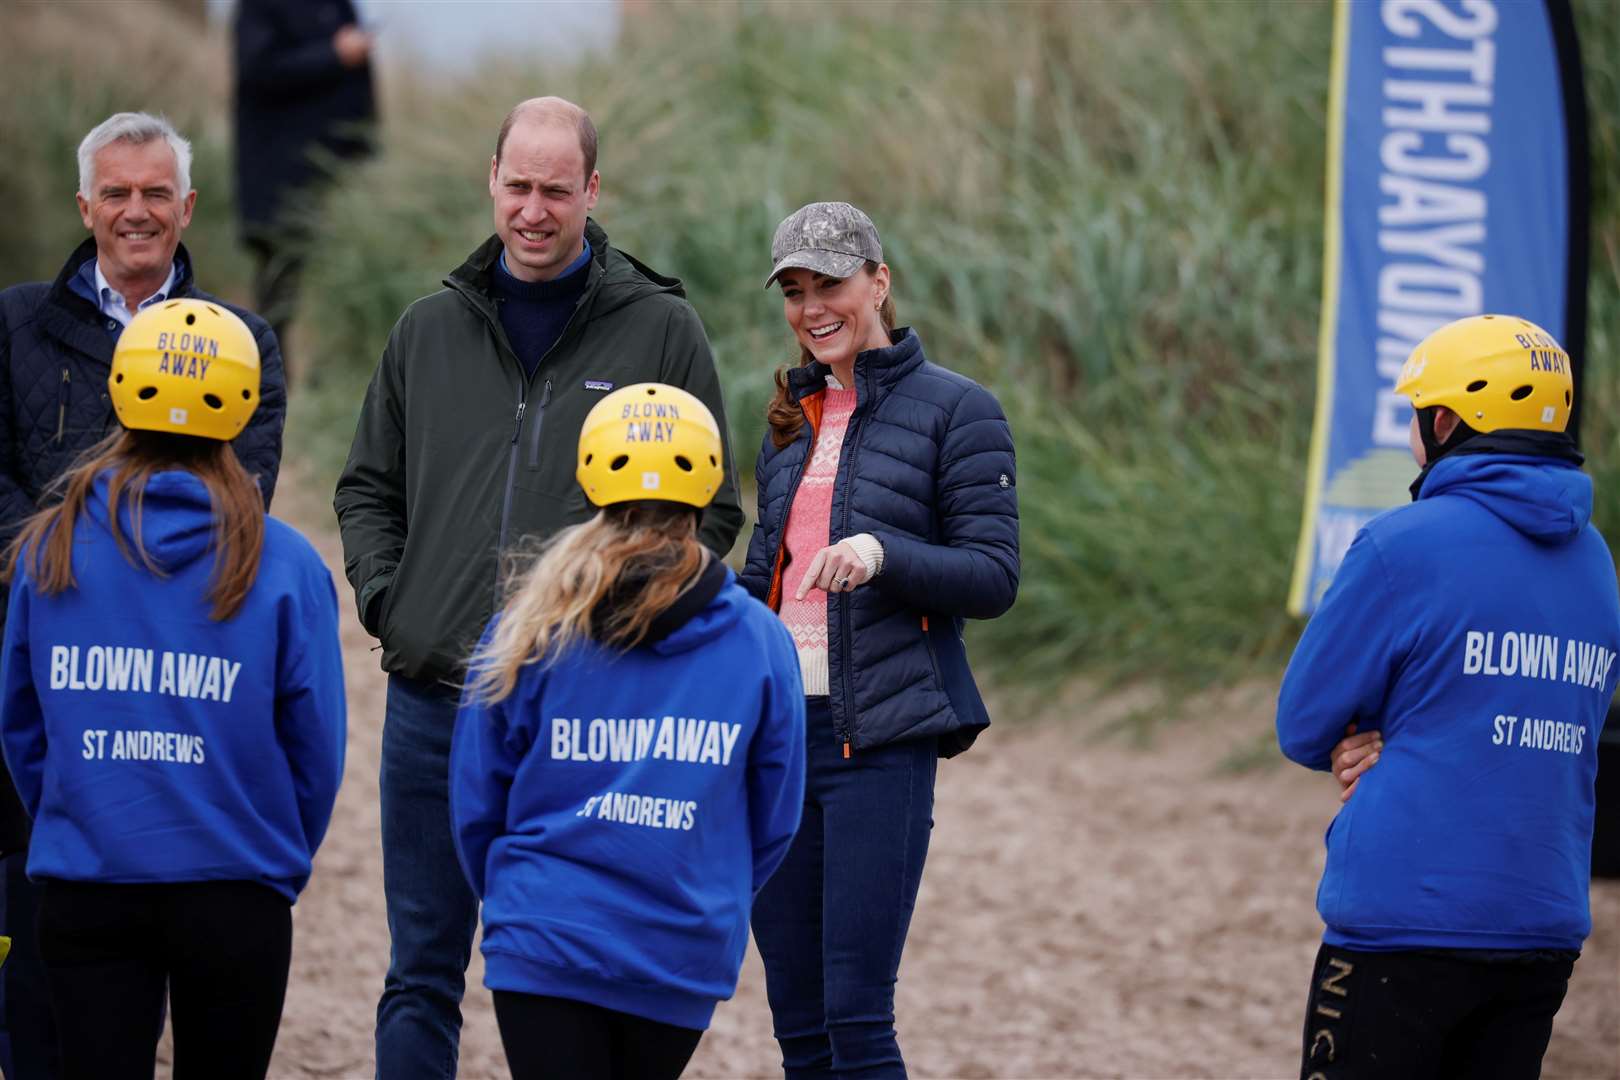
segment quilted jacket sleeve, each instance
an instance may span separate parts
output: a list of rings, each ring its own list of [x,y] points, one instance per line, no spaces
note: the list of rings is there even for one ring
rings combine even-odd
[[[772,555],[767,528],[767,488],[764,465],[772,448],[770,432],[767,431],[756,460],[755,479],[757,498],[756,518],[747,547],[745,566],[738,579],[743,588],[761,602],[766,601],[774,568],[771,564]]]
[[[1009,609],[1016,598],[1020,569],[1014,449],[1009,425],[995,397],[981,387],[973,386],[962,395],[953,409],[941,443],[936,484],[937,544],[877,529],[871,531],[884,547],[884,569],[872,584],[917,609],[970,618],[995,618]]]
[[[25,492],[20,480],[18,455],[13,420],[15,413],[13,394],[11,329],[5,304],[0,304],[0,544],[8,544],[20,528],[23,521],[35,511],[35,505]]]
[[[237,455],[245,470],[258,481],[266,507],[270,506],[278,476],[287,406],[286,386],[280,349],[274,332],[265,321],[237,309],[253,331],[259,348],[261,369],[260,402],[247,426],[232,443]]]

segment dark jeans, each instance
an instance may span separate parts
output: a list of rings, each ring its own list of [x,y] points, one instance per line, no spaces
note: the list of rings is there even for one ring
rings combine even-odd
[[[755,899],[752,928],[766,969],[767,991],[787,1078],[889,1078],[906,1076],[894,1029],[894,990],[901,956],[924,866],[931,827],[938,744],[932,739],[904,742],[842,756],[825,697],[807,700],[807,783],[802,823],[784,862]]]
[[[1542,1059],[1572,971],[1573,959],[1551,955],[1544,959],[1488,962],[1451,953],[1353,951],[1323,944],[1316,960],[1305,1022],[1301,1076],[1307,1080],[1351,1080],[1363,1077],[1399,1080],[1533,1080],[1540,1075]]]
[[[4,1075],[10,1080],[53,1080],[61,1074],[56,1029],[46,988],[46,978],[36,930],[40,886],[29,881],[25,873],[27,850],[9,853],[3,858],[5,892],[3,933],[12,939],[11,952],[0,971],[4,979],[5,1027],[9,1039],[10,1063]]]
[[[502,1041],[513,1080],[677,1080],[696,1049],[704,1032],[666,1024],[574,1000],[497,990],[493,994]]]
[[[392,955],[377,1013],[376,1042],[377,1076],[382,1080],[455,1078],[462,1020],[460,1007],[478,914],[478,904],[462,872],[453,847],[448,804],[449,757],[458,696],[453,687],[390,675],[381,755],[380,794],[385,897]]]
[[[42,883],[38,925],[51,1002],[57,1018],[64,1080],[151,1080],[167,987],[174,1030],[175,1079],[220,1077],[259,1078],[266,1076],[280,1021],[290,963],[292,928],[289,900],[277,891],[255,882],[231,881],[160,884],[102,884],[50,880]]]

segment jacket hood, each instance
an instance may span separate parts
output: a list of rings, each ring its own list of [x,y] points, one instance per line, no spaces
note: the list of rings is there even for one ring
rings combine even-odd
[[[166,573],[172,573],[207,555],[212,548],[214,524],[211,501],[206,485],[193,474],[179,470],[156,473],[150,477],[145,489],[140,536],[141,544],[155,563]],[[110,533],[109,474],[104,473],[97,478],[86,504],[87,515],[98,527]],[[132,492],[126,491],[119,499],[119,533],[128,545],[137,535],[134,522]]]
[[[723,580],[709,602],[661,639],[651,643],[649,647],[658,654],[668,656],[689,652],[720,637],[742,618],[745,605],[755,603],[736,581],[735,574],[716,559],[711,559],[708,566],[723,571]],[[709,568],[705,572],[690,592],[698,592],[715,580]]]
[[[593,319],[612,312],[646,296],[664,293],[685,297],[684,289],[679,279],[658,274],[627,253],[612,247],[605,231],[595,220],[587,218],[585,237],[592,249],[590,279],[580,303]],[[473,295],[492,305],[492,277],[503,246],[499,234],[493,234],[445,279],[444,285],[466,295]]]
[[[1434,463],[1420,489],[1419,500],[1445,495],[1456,495],[1477,502],[1529,538],[1545,544],[1566,544],[1575,538],[1589,522],[1592,509],[1592,481],[1574,462],[1535,456],[1482,454],[1448,456]]]

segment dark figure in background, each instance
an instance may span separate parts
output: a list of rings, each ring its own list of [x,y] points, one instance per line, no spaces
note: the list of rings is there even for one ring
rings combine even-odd
[[[191,146],[165,121],[144,113],[118,113],[96,127],[80,142],[78,210],[90,236],[70,255],[55,281],[20,284],[0,292],[0,547],[10,542],[25,521],[53,499],[50,486],[88,449],[118,428],[107,384],[117,339],[137,311],[178,298],[198,298],[234,311],[251,329],[261,360],[261,400],[246,428],[231,444],[269,506],[278,473],[285,405],[281,357],[274,334],[263,320],[197,289],[191,258],[181,240],[198,197],[190,182]],[[31,825],[5,771],[0,770],[0,866],[4,867],[3,933],[13,937],[12,953],[2,969],[12,1061],[9,1080],[35,1080],[57,1076],[55,1035],[34,931],[37,891],[24,873]]]
[[[235,23],[236,190],[243,240],[256,259],[255,306],[271,324],[284,347],[296,297],[308,227],[295,214],[300,195],[323,177],[323,158],[354,159],[370,153],[371,142],[366,127],[377,119],[371,67],[372,37],[360,28],[351,0],[240,0]]]

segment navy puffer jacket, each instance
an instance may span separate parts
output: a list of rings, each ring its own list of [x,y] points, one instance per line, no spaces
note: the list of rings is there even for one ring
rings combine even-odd
[[[0,292],[0,541],[8,541],[26,518],[36,512],[43,489],[68,469],[81,454],[118,426],[106,388],[118,331],[93,303],[73,292],[70,283],[85,262],[96,257],[94,239],[87,239],[70,257],[55,282],[21,284]],[[228,309],[243,319],[254,336],[261,355],[261,400],[248,425],[231,443],[246,471],[256,478],[268,507],[279,471],[286,397],[279,347],[268,323],[244,309],[217,299],[196,289],[189,255],[182,245],[177,254],[179,269],[170,297],[201,299]]]
[[[1020,577],[1014,449],[1010,429],[996,398],[971,380],[928,361],[917,334],[904,327],[894,332],[892,347],[861,352],[854,367],[858,402],[841,449],[829,523],[831,543],[866,532],[878,538],[885,550],[883,571],[865,586],[829,597],[829,701],[838,739],[858,750],[916,738],[939,737],[942,757],[964,751],[990,720],[969,668],[962,636],[963,619],[998,617],[1012,606]],[[783,542],[789,511],[814,440],[813,425],[806,423],[793,443],[778,450],[767,432],[756,467],[759,511],[741,582],[752,594],[776,608],[780,597]],[[830,367],[813,362],[788,372],[789,397],[800,403],[823,392]]]

